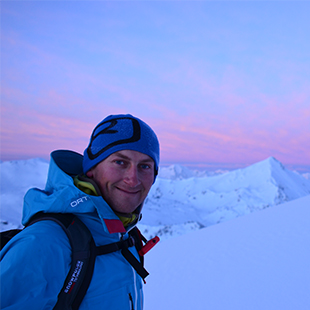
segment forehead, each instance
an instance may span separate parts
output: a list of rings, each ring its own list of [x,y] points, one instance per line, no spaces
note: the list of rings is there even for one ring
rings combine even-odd
[[[109,157],[117,157],[129,160],[139,161],[148,162],[154,162],[152,158],[149,156],[145,154],[138,151],[130,150],[120,150],[122,151],[118,151],[110,155]]]

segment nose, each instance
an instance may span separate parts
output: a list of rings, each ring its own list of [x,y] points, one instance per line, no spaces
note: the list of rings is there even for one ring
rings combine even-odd
[[[124,182],[127,184],[131,187],[135,187],[141,183],[139,178],[138,171],[137,167],[133,166],[130,166],[126,171],[124,177]]]

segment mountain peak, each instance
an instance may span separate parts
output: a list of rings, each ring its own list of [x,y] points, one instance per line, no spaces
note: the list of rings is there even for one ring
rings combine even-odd
[[[272,156],[269,157],[265,160],[267,161],[271,164],[275,164],[280,165],[283,167],[284,167],[281,162],[274,157]]]
[[[266,159],[256,163],[248,167],[249,168],[253,167],[253,169],[257,169],[262,170],[265,172],[271,173],[278,170],[286,170],[286,169],[282,163],[274,157],[272,156]]]

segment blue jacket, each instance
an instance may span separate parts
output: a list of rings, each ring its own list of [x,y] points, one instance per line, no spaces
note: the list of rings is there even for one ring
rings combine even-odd
[[[9,242],[1,252],[1,309],[12,310],[29,309],[34,310],[53,309],[70,267],[71,259],[71,249],[68,239],[61,227],[52,221],[41,221],[26,228]],[[55,151],[51,155],[48,177],[45,190],[30,189],[25,196],[22,222],[25,226],[31,216],[40,211],[59,213],[74,213],[85,223],[93,235],[96,245],[103,245],[119,241],[121,236],[126,239],[128,235],[122,223],[101,196],[94,196],[86,194],[75,186],[73,181],[72,176],[82,173],[82,155],[69,151]],[[143,306],[142,279],[119,251],[97,257],[92,281],[80,307],[81,310],[91,310],[102,309],[111,310],[115,309],[120,310],[130,309],[141,310]],[[138,257],[135,247],[129,249]]]

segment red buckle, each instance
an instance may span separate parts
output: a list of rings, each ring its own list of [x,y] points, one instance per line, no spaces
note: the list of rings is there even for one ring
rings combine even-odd
[[[159,241],[160,240],[158,236],[155,236],[155,237],[149,240],[142,248],[139,252],[139,255],[142,256],[144,255],[156,245]]]

